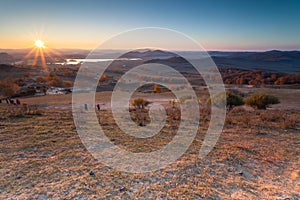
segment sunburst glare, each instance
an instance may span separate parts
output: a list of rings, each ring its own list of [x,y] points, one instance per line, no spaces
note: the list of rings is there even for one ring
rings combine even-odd
[[[28,60],[32,60],[31,65],[35,67],[39,64],[41,65],[43,70],[46,71],[48,71],[47,65],[47,61],[54,62],[55,62],[55,57],[57,57],[62,58],[61,54],[53,49],[51,49],[45,45],[44,41],[40,39],[38,39],[34,41],[34,44],[32,48],[28,53],[23,59],[23,61]],[[32,59],[33,57],[33,61]]]

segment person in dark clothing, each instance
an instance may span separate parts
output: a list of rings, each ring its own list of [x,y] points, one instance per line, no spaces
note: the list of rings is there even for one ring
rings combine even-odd
[[[22,104],[21,103],[19,99],[16,99],[16,104],[18,105]]]
[[[98,111],[100,111],[100,104],[95,105],[97,106]]]
[[[7,104],[9,104],[9,99],[7,98],[5,99]]]

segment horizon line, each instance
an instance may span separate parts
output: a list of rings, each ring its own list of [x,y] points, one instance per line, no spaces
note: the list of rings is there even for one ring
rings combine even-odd
[[[249,49],[233,49],[235,50],[229,49],[209,49],[207,50],[200,50],[200,51],[207,52],[261,52],[276,51],[280,51],[284,52],[291,51],[300,51],[300,49],[262,49],[257,50]],[[59,50],[77,50],[88,51],[92,51],[97,50],[97,49],[87,48],[52,48],[50,49]],[[29,50],[33,48],[0,48],[0,51],[6,51],[4,50],[14,51]],[[121,51],[130,50],[130,48],[126,49],[125,48],[123,49],[98,49],[99,51]],[[180,49],[177,49],[169,51],[186,51],[195,52],[199,51],[199,50]],[[151,48],[141,48],[140,50],[144,49],[148,49],[151,50]],[[0,53],[4,53],[2,52],[0,52]],[[138,50],[137,48],[136,50]],[[167,48],[166,50],[168,50]]]

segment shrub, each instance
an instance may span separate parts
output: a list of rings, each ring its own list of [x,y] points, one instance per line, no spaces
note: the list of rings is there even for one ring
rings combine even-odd
[[[277,104],[280,103],[279,99],[276,97],[272,95],[264,94],[255,94],[247,98],[245,102],[246,104],[259,109],[266,109],[269,105],[273,104]]]
[[[148,106],[150,102],[142,98],[137,98],[133,100],[132,105],[133,106],[137,109],[140,108],[138,109],[143,109],[147,106]]]
[[[235,106],[237,106],[244,105],[244,101],[242,97],[236,94],[230,92],[226,92],[226,107],[230,109],[231,109]],[[225,98],[224,100],[225,95],[222,93],[216,94],[213,98],[214,105],[218,107],[223,107],[225,103]],[[210,98],[207,103],[207,105],[211,105],[211,98]]]
[[[226,97],[226,103],[227,107],[232,108],[235,106],[237,106],[244,105],[244,101],[242,97],[238,95],[233,93],[227,92]]]

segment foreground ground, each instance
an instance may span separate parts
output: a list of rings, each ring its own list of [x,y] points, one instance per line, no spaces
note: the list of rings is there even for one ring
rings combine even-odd
[[[0,104],[0,199],[44,199],[48,198],[61,199],[92,199],[97,198],[102,199],[179,199],[299,199],[300,184],[300,114],[296,100],[290,95],[282,103],[295,106],[283,111],[284,105],[278,105],[275,110],[258,111],[238,109],[233,110],[228,114],[225,127],[221,136],[213,151],[203,160],[197,159],[197,154],[205,133],[205,120],[199,130],[194,142],[184,156],[168,167],[157,171],[143,174],[134,174],[119,172],[101,164],[86,150],[77,133],[74,125],[70,108],[70,96],[34,97],[36,98],[23,99],[23,102],[39,105],[38,109],[22,116],[16,111],[10,111],[5,103]],[[136,143],[127,137],[120,138],[118,130],[111,123],[109,112],[103,110],[100,114],[104,117],[108,136],[114,140],[117,145],[125,148],[124,142],[134,151],[148,149],[143,147],[147,142],[142,144]],[[168,141],[173,137],[171,132],[166,131],[164,136],[154,142],[158,147],[165,142],[161,139]],[[106,92],[99,96],[99,101],[105,101]],[[95,175],[89,175],[92,169]]]

